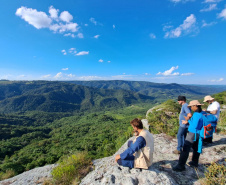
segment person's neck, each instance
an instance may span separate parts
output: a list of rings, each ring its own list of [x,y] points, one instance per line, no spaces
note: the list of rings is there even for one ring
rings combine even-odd
[[[187,102],[183,102],[182,105],[183,105]]]
[[[139,129],[137,130],[140,135],[140,132],[144,129]]]

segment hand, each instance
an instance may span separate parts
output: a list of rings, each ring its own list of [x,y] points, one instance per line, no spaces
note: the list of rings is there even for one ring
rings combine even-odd
[[[116,155],[115,159],[116,163],[120,158],[120,155],[118,155],[120,154]]]
[[[189,122],[186,120],[182,120],[182,124],[187,124]]]

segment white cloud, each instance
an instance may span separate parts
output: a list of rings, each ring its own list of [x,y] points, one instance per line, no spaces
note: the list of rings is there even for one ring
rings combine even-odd
[[[70,48],[69,51],[69,53],[76,53],[76,51],[77,53],[76,48]]]
[[[96,21],[95,18],[92,17],[89,19],[91,23],[95,24],[93,25],[98,25],[103,26],[103,24],[99,22]]]
[[[149,73],[145,73],[146,76],[152,75]]]
[[[174,3],[179,3],[180,2],[185,3],[191,1],[196,1],[194,0],[169,0]]]
[[[16,15],[20,17],[30,24],[34,26],[35,28],[39,29],[43,28],[47,28],[51,25],[52,21],[52,19],[47,16],[45,12],[39,12],[35,9],[27,8],[22,6],[16,10]]]
[[[217,8],[217,4],[208,4],[210,5],[200,10],[200,12],[208,12],[214,10],[218,9]]]
[[[79,33],[76,37],[73,33],[78,31],[79,27],[77,23],[71,22],[73,18],[73,17],[68,11],[64,11],[60,14],[59,18],[58,16],[59,10],[54,8],[53,6],[49,6],[49,14],[51,15],[47,15],[45,12],[39,11],[35,9],[29,8],[22,6],[21,7],[17,9],[15,14],[20,17],[31,25],[38,29],[45,28],[47,28],[52,31],[56,33],[65,33],[64,36],[69,36],[73,38],[77,37],[79,38],[83,38],[83,37],[82,33]]]
[[[102,62],[100,63],[104,62],[101,58],[99,61],[100,62]]]
[[[64,36],[69,37],[75,38],[76,36],[75,35],[71,33],[66,33],[68,34],[64,34]]]
[[[164,71],[166,72],[158,72],[157,75],[170,76],[178,76],[179,74],[179,72],[177,72],[171,73],[174,71],[178,69],[179,67],[180,66],[173,67],[175,66],[172,67],[168,70]]]
[[[79,56],[84,55],[88,55],[89,53],[89,51],[83,51],[79,52],[75,55]]]
[[[221,13],[218,14],[218,18],[221,18],[226,19],[226,8],[222,10]]]
[[[195,74],[193,73],[185,73],[181,74],[181,76],[190,76]]]
[[[207,23],[206,22],[204,19],[202,22],[202,27],[207,27],[212,26],[216,24],[217,24],[217,22],[213,22]]]
[[[103,78],[104,77],[94,76],[82,76],[78,78],[81,80],[89,81],[92,80],[99,80]]]
[[[58,19],[58,14],[59,10],[54,8],[55,7],[51,6],[49,8],[50,17],[54,19]]]
[[[91,17],[90,19],[90,23],[91,22],[96,25],[97,25],[97,21],[95,20],[96,19]]]
[[[51,77],[51,75],[49,74],[47,75],[41,76],[41,79],[46,79]]]
[[[218,79],[208,80],[210,82],[221,82],[225,80],[222,78]]]
[[[180,26],[174,29],[170,29],[172,30],[166,32],[164,38],[177,38],[183,35],[187,35],[187,34],[196,32],[198,31],[198,27],[196,25],[196,16],[195,18],[194,14],[192,14],[186,18]]]
[[[63,11],[60,15],[60,19],[63,21],[64,21],[68,23],[73,20],[73,16],[67,11]]]
[[[115,25],[113,25],[113,29],[115,29]]]
[[[149,35],[151,39],[156,39],[156,35],[152,33],[149,34],[151,35]]]
[[[77,36],[79,38],[84,38],[84,35],[82,33],[78,33]]]
[[[223,0],[206,0],[202,3],[216,3],[221,1]]]
[[[61,50],[61,51],[64,55],[68,55],[67,54],[66,50]]]
[[[111,61],[108,61],[106,62],[111,63]]]
[[[65,70],[63,71],[70,69],[68,68],[62,68],[62,70]]]
[[[94,38],[98,39],[100,36],[101,35],[95,35]]]
[[[63,77],[63,73],[61,72],[57,73],[54,77],[54,78],[58,79]]]

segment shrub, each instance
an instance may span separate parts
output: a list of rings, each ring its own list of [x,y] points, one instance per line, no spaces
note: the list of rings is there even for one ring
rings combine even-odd
[[[207,169],[207,171],[205,173],[205,183],[208,185],[225,185],[226,183],[226,168],[222,163],[221,165],[216,163],[212,163]]]
[[[67,185],[72,184],[72,180],[73,182],[73,184],[79,183],[80,179],[85,176],[90,171],[91,167],[91,160],[88,156],[88,153],[86,152],[80,152],[76,154],[75,154],[63,159],[57,167],[53,169],[52,173],[54,181],[58,184]]]
[[[2,180],[10,178],[16,175],[14,170],[12,169],[8,169],[8,171],[7,169],[5,173],[1,172],[0,175],[0,180]]]

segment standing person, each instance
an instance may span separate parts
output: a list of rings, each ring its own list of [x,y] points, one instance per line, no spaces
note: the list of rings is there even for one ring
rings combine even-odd
[[[216,116],[217,120],[219,120],[220,110],[220,105],[217,101],[216,102],[214,98],[209,95],[208,95],[204,97],[204,101],[202,102],[207,102],[209,105],[207,109],[208,110],[203,110],[206,111],[208,113],[212,114]],[[203,141],[205,142],[212,143],[212,141],[213,137],[209,137],[211,138],[207,138]]]
[[[202,127],[203,123],[202,114],[202,110],[200,102],[198,100],[194,100],[190,102],[188,106],[191,107],[192,111],[194,111],[194,113],[190,120],[183,120],[182,123],[185,124],[189,123],[188,131],[189,131],[188,135],[186,137],[182,152],[180,154],[179,161],[177,165],[172,168],[175,172],[176,171],[180,172],[185,170],[185,165],[188,158],[191,147],[193,148],[193,152],[192,161],[191,161],[188,163],[189,165],[194,167],[198,167],[198,164],[200,153],[196,152],[198,151],[198,146],[199,134],[197,133],[197,129],[199,129]]]
[[[154,144],[154,139],[152,134],[147,130],[143,129],[143,125],[140,119],[135,118],[135,119],[130,122],[131,126],[133,127],[134,131],[138,135],[135,140],[123,153],[116,155],[115,160],[118,164],[126,167],[133,168],[139,168],[148,169],[148,167],[152,165],[153,160]]]
[[[189,108],[187,103],[186,102],[186,97],[184,96],[178,96],[178,102],[181,106],[182,105],[181,111],[179,117],[179,123],[180,125],[178,130],[177,137],[178,142],[177,149],[172,152],[175,154],[180,154],[180,153],[182,150],[187,133],[188,129],[188,124],[182,124],[183,119],[184,120],[188,120],[190,119],[192,115],[191,114],[191,109]]]

